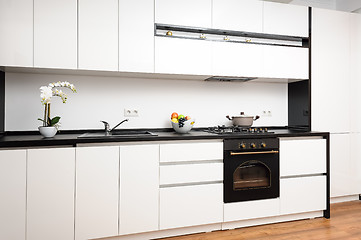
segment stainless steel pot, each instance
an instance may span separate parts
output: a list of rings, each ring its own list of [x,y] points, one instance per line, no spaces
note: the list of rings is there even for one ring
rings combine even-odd
[[[253,121],[255,121],[261,117],[257,116],[248,116],[244,115],[244,112],[242,112],[241,111],[240,116],[233,116],[231,118],[228,114],[226,117],[227,119],[231,120],[233,125],[236,126],[247,127],[251,127],[253,125]]]

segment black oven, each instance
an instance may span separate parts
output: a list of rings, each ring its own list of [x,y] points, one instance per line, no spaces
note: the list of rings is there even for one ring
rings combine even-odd
[[[228,139],[224,140],[224,203],[264,199],[275,198],[279,197],[279,142],[278,138],[273,137],[271,138],[233,139]]]

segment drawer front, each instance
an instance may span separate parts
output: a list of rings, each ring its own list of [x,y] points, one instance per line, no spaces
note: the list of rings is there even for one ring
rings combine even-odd
[[[223,142],[210,142],[202,143],[196,142],[198,143],[184,143],[162,144],[160,146],[160,162],[174,162],[191,161],[214,160],[223,160]]]
[[[186,186],[180,187],[160,188],[160,230],[172,228],[183,227],[206,224],[219,223],[223,221],[223,184],[206,184],[208,185]]]
[[[261,200],[253,201],[240,202],[232,203],[228,203],[224,204],[224,222],[243,220],[247,219],[260,218],[274,216],[278,216],[280,211],[279,207],[279,203],[280,199],[276,198],[274,199]]]
[[[217,162],[215,163],[197,163],[193,164],[171,165],[164,165],[160,167],[160,185],[172,184],[191,183],[203,182],[212,181],[223,181],[223,162]]]
[[[280,176],[291,176],[307,174],[311,174],[326,173],[326,139],[300,139],[302,140],[292,139],[293,140],[282,139],[280,142]]]
[[[288,214],[313,211],[324,210],[326,209],[326,176],[316,176],[312,177],[305,177],[297,178],[281,179],[280,188],[281,210],[281,214]]]

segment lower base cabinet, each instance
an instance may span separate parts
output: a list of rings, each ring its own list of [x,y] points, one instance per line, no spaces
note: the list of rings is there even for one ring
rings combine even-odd
[[[105,237],[114,236],[118,235],[118,209],[119,187],[119,147],[115,146],[106,146],[102,147],[80,147],[76,149],[76,181],[75,220],[75,240],[82,240]]]
[[[313,176],[311,177],[307,177],[291,178],[281,179],[280,188],[280,214],[289,214],[305,212],[317,211],[326,209],[326,176]]]
[[[172,187],[160,188],[160,230],[172,228],[192,226],[206,224],[219,223],[223,221],[223,184],[212,184],[188,186]]]
[[[0,150],[0,191],[1,195],[0,200],[0,239],[13,240],[25,240],[26,203],[26,150]]]
[[[159,230],[159,174],[159,145],[155,144],[150,144],[148,145],[138,145],[120,146],[120,169],[121,174],[120,179],[120,191],[119,214],[119,235]]]
[[[51,148],[47,149],[28,149],[27,179],[27,223],[26,240],[45,240],[49,239],[60,240],[70,240],[74,239],[74,199],[75,177],[75,148]]]

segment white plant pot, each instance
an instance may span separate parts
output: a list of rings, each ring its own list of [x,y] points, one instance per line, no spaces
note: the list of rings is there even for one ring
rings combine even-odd
[[[44,127],[45,126],[41,126],[37,129],[39,129],[41,135],[46,138],[54,137],[56,135],[57,131],[56,127],[52,126]]]

